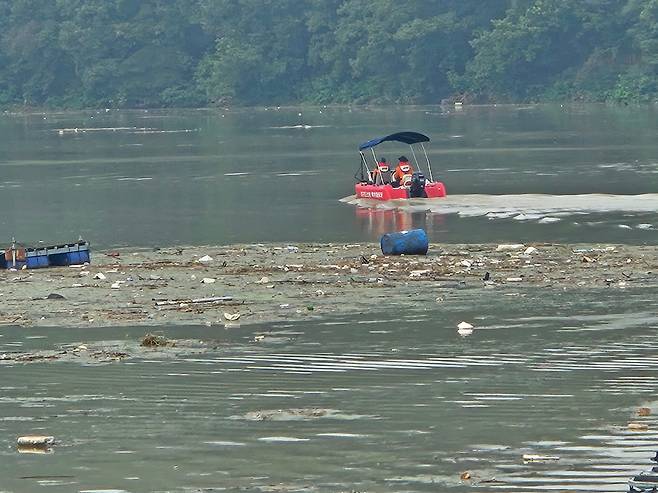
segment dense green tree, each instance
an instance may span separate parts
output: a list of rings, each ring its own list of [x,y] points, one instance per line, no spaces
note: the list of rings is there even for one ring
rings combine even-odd
[[[117,107],[275,104],[307,102],[320,103],[438,103],[442,98],[465,97],[482,101],[587,100],[649,101],[658,98],[658,0],[366,0],[0,0],[0,105],[40,105],[64,107]]]

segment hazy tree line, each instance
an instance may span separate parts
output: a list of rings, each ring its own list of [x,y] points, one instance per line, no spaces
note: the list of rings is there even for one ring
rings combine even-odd
[[[444,98],[462,97],[478,102],[594,100],[637,101],[657,100],[658,94],[658,0],[0,0],[0,106],[21,105],[71,107],[108,107],[235,105],[301,103],[437,103]]]

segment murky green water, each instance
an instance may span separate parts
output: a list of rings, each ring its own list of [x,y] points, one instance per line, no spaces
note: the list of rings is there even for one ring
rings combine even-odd
[[[362,317],[234,329],[185,327],[162,331],[170,337],[205,341],[204,349],[144,350],[136,345],[144,331],[130,328],[93,330],[3,329],[0,352],[59,346],[63,343],[105,341],[136,356],[125,362],[95,365],[56,362],[0,366],[2,377],[0,405],[0,472],[2,491],[211,491],[244,489],[258,491],[468,491],[473,487],[459,479],[466,470],[479,483],[478,491],[624,491],[628,477],[646,465],[656,446],[658,362],[653,348],[657,318],[652,306],[656,291],[615,290],[571,292],[532,290],[522,297],[509,290],[484,294],[479,290],[445,291],[446,303],[398,314],[391,310]],[[53,433],[60,442],[49,455],[18,455],[13,446],[17,434]],[[523,464],[522,454],[559,455],[560,461],[543,464]],[[461,339],[454,329],[460,319],[475,321],[475,334]],[[628,431],[629,421],[648,423],[649,432]],[[655,415],[639,418],[633,414],[639,405],[651,407]],[[300,416],[298,409],[315,409],[316,415]],[[265,333],[266,338],[256,343],[253,336]]]
[[[404,311],[392,306],[351,318],[239,328],[180,327],[161,330],[169,337],[205,343],[154,352],[137,347],[144,329],[1,328],[0,353],[102,341],[134,356],[127,361],[102,364],[55,362],[0,365],[0,492],[143,491],[470,491],[476,484],[479,491],[625,491],[628,476],[649,466],[649,458],[658,446],[658,361],[654,350],[656,289],[563,290],[559,286],[527,291],[470,289],[438,291],[446,302]],[[423,226],[434,242],[542,241],[654,243],[658,226],[658,121],[655,107],[501,107],[442,112],[436,108],[322,109],[160,112],[97,112],[0,117],[1,227],[7,240],[58,242],[83,236],[97,246],[199,244],[262,241],[371,241],[387,230]],[[395,210],[361,208],[337,200],[352,193],[357,143],[397,129],[422,130],[433,138],[431,157],[451,196],[445,202],[426,205],[412,203]],[[14,447],[16,436],[33,433],[53,434],[58,442],[51,454],[19,454]],[[559,455],[557,463],[523,464],[522,454]],[[454,328],[461,319],[475,323],[475,334],[461,339]],[[649,431],[628,431],[629,421],[648,423]],[[633,416],[639,405],[652,408],[651,417]],[[473,475],[470,483],[459,480],[465,470]],[[402,151],[392,148],[384,154],[392,158]]]
[[[353,109],[256,109],[233,112],[211,111],[92,112],[21,116],[0,116],[1,225],[7,240],[59,242],[83,236],[97,246],[130,245],[212,244],[257,241],[348,241],[377,239],[383,230],[416,226],[428,228],[432,240],[453,242],[510,240],[573,241],[654,241],[658,195],[644,196],[643,207],[636,211],[634,195],[655,193],[658,186],[658,114],[655,107],[552,106],[544,107],[491,107],[444,111],[436,107]],[[421,130],[432,137],[431,152],[435,172],[447,185],[449,202],[432,206],[430,215],[413,207],[391,214],[342,204],[337,199],[353,193],[353,175],[359,162],[356,148],[361,141],[401,129]],[[559,209],[561,197],[538,197],[532,202],[518,194],[585,194],[584,198]],[[391,160],[409,149],[387,143],[377,148]],[[491,195],[512,194],[491,203]],[[613,194],[612,200],[589,194]]]

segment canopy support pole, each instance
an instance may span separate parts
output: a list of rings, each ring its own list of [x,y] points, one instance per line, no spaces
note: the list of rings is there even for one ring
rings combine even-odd
[[[429,175],[429,181],[433,183],[433,179],[431,166],[429,158],[426,150],[423,143],[421,143],[421,146],[422,148],[427,162]]]
[[[375,147],[371,147],[371,150],[374,161],[376,166],[378,161],[376,155],[374,148]]]
[[[420,167],[413,147],[411,144],[409,146],[411,150],[412,154],[416,167],[417,170],[420,171]]]
[[[374,147],[371,147],[372,154],[374,162],[374,169],[377,169],[378,167],[378,159],[377,159]],[[371,176],[371,180],[375,185],[375,179],[372,178],[372,174]]]
[[[361,157],[362,169],[363,171],[364,169],[367,176],[369,182],[372,181],[372,177],[371,172],[367,163],[365,156],[363,152],[360,152]],[[363,172],[362,175],[363,177]]]

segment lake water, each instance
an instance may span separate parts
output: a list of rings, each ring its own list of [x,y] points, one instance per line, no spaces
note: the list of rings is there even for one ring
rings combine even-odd
[[[254,109],[238,111],[110,111],[0,117],[0,149],[2,228],[7,240],[61,242],[82,236],[97,246],[150,246],[271,241],[341,241],[376,240],[384,230],[425,227],[434,241],[460,242],[519,241],[612,241],[642,243],[656,240],[655,216],[658,211],[658,111],[656,107],[579,106],[505,107],[442,110],[436,107],[350,109]],[[337,200],[353,193],[353,176],[359,164],[357,145],[367,139],[402,129],[418,130],[429,134],[434,174],[446,183],[449,198],[427,207],[408,206],[395,211],[355,207]],[[391,161],[410,150],[405,146],[387,143],[377,149]]]
[[[158,352],[138,348],[144,328],[71,329],[3,327],[0,331],[0,354],[81,343],[104,344],[136,355],[127,361],[102,364],[58,363],[0,364],[0,492],[291,491],[472,491],[474,483],[481,492],[626,491],[627,478],[647,467],[658,444],[658,359],[654,351],[657,288],[550,288],[452,289],[436,286],[443,303],[403,310],[392,306],[358,316],[225,329],[214,327],[166,327],[158,331],[170,338],[197,342]],[[158,112],[94,112],[0,117],[2,227],[7,240],[59,242],[83,236],[97,246],[148,246],[266,241],[374,241],[382,231],[416,225],[426,227],[433,242],[544,241],[654,243],[658,226],[658,121],[655,107],[477,107],[444,112],[436,108],[321,109]],[[394,210],[362,208],[337,200],[352,193],[357,143],[402,127],[429,133],[434,171],[447,184],[449,199],[423,208],[412,202]],[[51,454],[19,454],[13,445],[18,434],[52,433],[58,441]],[[475,334],[462,339],[454,330],[461,319],[476,324]],[[523,464],[523,454],[560,456],[557,462]],[[648,431],[629,431],[628,422],[646,423]],[[635,415],[639,406],[651,408],[649,417]],[[404,151],[392,147],[384,154],[391,159]],[[473,476],[471,482],[459,480],[465,470]]]

